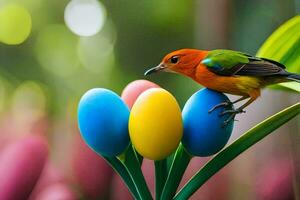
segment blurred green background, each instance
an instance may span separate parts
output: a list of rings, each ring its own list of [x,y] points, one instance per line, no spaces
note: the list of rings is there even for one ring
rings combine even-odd
[[[123,87],[131,80],[145,78],[143,74],[146,69],[156,65],[165,54],[176,49],[185,48],[213,49],[218,48],[228,48],[243,51],[254,54],[267,37],[282,23],[296,14],[296,1],[284,0],[230,1],[207,1],[178,1],[172,0],[162,1],[100,1],[104,6],[107,16],[103,27],[98,34],[88,37],[80,37],[72,33],[64,23],[64,10],[68,2],[64,0],[0,0],[0,7],[14,2],[25,7],[31,15],[32,21],[32,30],[28,38],[22,44],[10,46],[0,43],[0,63],[1,89],[5,95],[1,95],[2,100],[8,104],[12,94],[18,87],[30,80],[41,91],[40,95],[45,95],[47,111],[56,116],[65,113],[67,108],[88,89],[94,87],[107,87],[120,93]],[[171,74],[161,74],[151,77],[151,80],[161,85],[173,93],[182,105],[187,98],[198,86],[186,78]]]
[[[7,123],[6,118],[12,116],[13,122],[8,124],[18,130],[16,135],[30,134],[33,130],[30,125],[43,122],[41,126],[33,126],[39,131],[44,131],[52,145],[52,157],[63,166],[65,161],[59,152],[70,151],[68,141],[76,131],[76,109],[78,101],[82,94],[90,88],[103,87],[113,90],[120,94],[123,88],[130,82],[136,79],[149,79],[171,92],[182,106],[192,93],[201,87],[185,77],[163,73],[148,77],[144,77],[143,73],[149,68],[157,65],[165,54],[171,51],[182,48],[191,48],[206,49],[225,48],[242,51],[254,54],[269,35],[284,22],[300,12],[300,0],[294,0],[187,0],[183,1],[171,0],[160,1],[156,0],[149,1],[133,0],[104,0],[98,1],[102,6],[99,15],[103,17],[104,23],[100,28],[99,32],[91,36],[80,36],[71,31],[65,22],[65,9],[70,1],[62,0],[0,0],[0,102],[1,124]],[[240,122],[234,137],[273,112],[272,107],[277,111],[291,102],[299,101],[299,97],[292,94],[276,92],[267,95],[274,105],[269,105],[267,101],[260,103],[256,111],[252,105],[252,114],[241,118],[241,121],[253,121],[250,123]],[[231,178],[236,185],[236,193],[232,194],[232,199],[245,199],[240,197],[250,194],[248,185],[250,181],[243,182],[238,178]],[[285,141],[286,136],[265,143],[272,147],[268,155],[272,155],[273,147],[283,143],[283,155],[290,151],[287,147],[290,143]],[[299,123],[294,121],[290,128],[284,129],[290,133],[299,132]],[[247,172],[249,161],[241,160],[240,165],[240,173]],[[17,44],[10,44],[9,40],[20,37],[22,41]],[[290,98],[285,104],[281,104],[281,97]],[[12,5],[24,10],[7,9]],[[24,23],[29,14],[32,23]],[[268,112],[264,112],[262,108],[270,108]],[[298,137],[293,139],[296,143],[300,141]],[[254,154],[249,154],[247,158],[253,158]],[[76,0],[81,3],[86,0]],[[245,182],[244,186],[238,185]],[[15,28],[9,29],[10,25]],[[30,31],[29,35],[25,33]]]

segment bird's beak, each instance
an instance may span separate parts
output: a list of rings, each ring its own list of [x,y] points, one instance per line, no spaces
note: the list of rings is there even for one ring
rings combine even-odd
[[[162,71],[168,67],[164,64],[162,63],[161,62],[158,66],[151,68],[144,73],[145,77],[147,75],[161,71]]]

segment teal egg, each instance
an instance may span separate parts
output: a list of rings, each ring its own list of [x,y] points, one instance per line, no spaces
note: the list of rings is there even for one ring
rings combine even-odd
[[[102,155],[107,156],[116,156],[120,154],[125,151],[129,144],[128,122],[129,116],[129,110],[127,106],[121,99],[117,94],[109,90],[101,88],[96,88],[88,91],[83,95],[79,103],[78,110],[78,121],[80,132],[82,136],[85,141],[93,150]]]
[[[225,146],[229,139],[231,135],[233,128],[234,120],[231,120],[228,124],[224,126],[224,121],[228,119],[229,115],[220,116],[221,113],[227,109],[233,109],[233,106],[224,107],[220,107],[209,113],[209,110],[218,104],[229,100],[227,96],[222,93],[211,90],[206,88],[198,91],[191,96],[186,103],[183,109],[182,113],[184,128],[184,132],[182,142],[187,151],[193,155],[198,156],[209,156],[214,154],[221,150]]]

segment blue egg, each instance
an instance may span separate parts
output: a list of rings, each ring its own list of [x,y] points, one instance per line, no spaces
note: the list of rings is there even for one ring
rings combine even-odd
[[[79,127],[81,134],[85,141],[93,150],[102,155],[107,156],[116,156],[124,152],[129,144],[128,122],[129,116],[129,110],[127,106],[121,99],[118,95],[111,91],[106,89],[100,88],[96,88],[88,91],[83,95],[79,103],[78,110],[78,121]]]
[[[222,93],[211,90],[206,88],[200,90],[192,95],[186,103],[182,112],[184,128],[184,132],[182,142],[187,151],[193,155],[198,156],[209,156],[214,154],[221,150],[225,146],[229,139],[231,135],[233,128],[233,124],[234,120],[231,120],[228,124],[224,126],[224,121],[230,116],[227,114],[221,117],[220,115],[224,110],[233,108],[232,106],[224,107],[220,107],[216,109],[210,113],[208,111],[216,105],[225,101],[229,101],[228,97]]]

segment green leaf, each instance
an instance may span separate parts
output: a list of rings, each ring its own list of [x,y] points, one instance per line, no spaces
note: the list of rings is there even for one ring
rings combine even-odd
[[[155,167],[155,191],[156,197],[155,199],[159,200],[161,196],[162,190],[166,180],[168,172],[167,165],[167,159],[162,159],[164,160],[154,161]]]
[[[286,51],[290,49],[292,44],[294,44],[289,41],[294,41],[298,39],[300,36],[297,31],[300,27],[300,16],[296,16],[286,22],[282,25],[270,35],[260,48],[257,53],[257,56],[261,57],[265,57],[274,59],[278,61],[282,60],[283,57]]]
[[[189,181],[178,193],[173,199],[180,200],[187,199],[196,191],[210,178],[236,157],[256,143],[281,126],[300,113],[300,103],[297,103],[274,115],[270,117],[254,127],[249,130],[245,133],[238,139],[220,152],[214,157],[192,177]]]
[[[139,194],[136,189],[135,185],[131,177],[126,168],[120,160],[116,157],[110,157],[102,156],[111,166],[119,175],[121,177],[128,188],[129,190],[135,198],[136,199],[140,199]]]
[[[174,196],[182,178],[187,167],[192,157],[185,149],[181,143],[177,149],[170,169],[168,175],[165,185],[162,192],[161,199],[161,200],[170,199]]]
[[[283,64],[287,67],[287,71],[296,73],[300,73],[300,16],[296,16],[286,22],[282,25],[268,38],[257,52],[257,56],[271,59],[275,60]],[[281,83],[280,86],[274,86],[269,88],[284,89],[293,90],[299,93],[300,87],[300,83],[291,82],[289,83]]]
[[[300,83],[296,82],[283,82],[285,83],[281,83],[274,85],[272,85],[267,88],[269,88],[277,90],[283,90],[293,92],[300,92]]]
[[[278,84],[278,85],[286,88],[292,90],[299,92],[300,92],[300,83],[296,82],[284,82],[286,83],[282,83]]]
[[[138,157],[132,145],[129,145],[129,146],[125,155],[125,157],[123,163],[127,170],[134,184],[138,194],[139,194],[139,198],[136,199],[147,200],[151,200],[153,199],[145,180],[141,169],[141,165]]]

